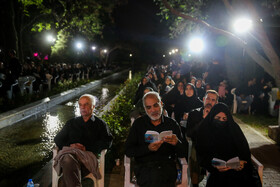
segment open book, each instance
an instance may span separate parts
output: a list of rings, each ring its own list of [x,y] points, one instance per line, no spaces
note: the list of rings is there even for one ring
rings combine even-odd
[[[145,137],[145,142],[150,143],[151,143],[162,140],[165,136],[171,136],[172,134],[172,130],[166,131],[162,131],[164,132],[159,133],[155,131],[152,131],[148,130],[147,132],[146,130]]]
[[[212,165],[215,166],[225,166],[229,167],[233,169],[238,169],[236,168],[240,167],[240,162],[239,157],[235,157],[231,159],[227,160],[229,161],[220,160],[222,159],[213,158],[212,161]]]

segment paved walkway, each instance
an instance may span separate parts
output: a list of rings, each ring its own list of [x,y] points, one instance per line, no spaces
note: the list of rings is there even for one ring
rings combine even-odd
[[[251,151],[251,152],[256,158],[256,159],[264,165],[263,176],[263,187],[279,187],[280,185],[280,146],[276,145],[274,141],[264,136],[260,133],[248,125],[244,123],[240,120],[239,119],[235,119],[238,124],[239,124],[245,135],[249,144]]]

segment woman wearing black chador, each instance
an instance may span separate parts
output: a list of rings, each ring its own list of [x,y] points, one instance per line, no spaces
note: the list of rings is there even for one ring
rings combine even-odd
[[[227,106],[222,103],[218,103],[213,107],[208,115],[202,122],[198,130],[197,143],[197,149],[198,159],[201,166],[207,169],[210,174],[208,178],[206,187],[261,187],[261,182],[256,170],[253,167],[251,160],[251,155],[248,143],[243,133],[237,123],[233,119]],[[225,166],[218,166],[214,164],[213,159],[214,158],[220,159],[226,161],[234,157],[238,157],[240,161],[236,168]]]

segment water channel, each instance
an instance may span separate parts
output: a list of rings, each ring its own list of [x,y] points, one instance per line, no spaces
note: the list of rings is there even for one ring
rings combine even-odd
[[[67,120],[79,115],[78,101],[78,97],[56,106],[47,111],[42,112],[29,118],[7,127],[0,129],[0,186],[23,186],[27,181],[30,178],[36,173],[51,159],[52,151],[54,144],[53,139],[57,133],[63,126]],[[114,96],[119,87],[128,77],[127,73],[123,73],[117,77],[116,76],[102,81],[100,85],[86,92],[96,96],[98,101],[95,113],[97,113],[101,110],[102,106],[106,105]]]

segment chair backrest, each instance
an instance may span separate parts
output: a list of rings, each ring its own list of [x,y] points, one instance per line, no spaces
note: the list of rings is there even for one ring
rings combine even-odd
[[[231,90],[231,94],[232,94],[234,98],[233,99],[232,112],[234,114],[236,114],[237,110],[237,103],[236,96],[235,92],[236,88],[234,88]]]
[[[97,179],[93,178],[94,182],[94,187],[104,187],[105,171],[105,155],[107,151],[107,149],[103,149],[105,150],[102,150],[100,156],[98,160],[99,162],[99,170],[101,175],[101,179],[99,180],[95,180]],[[58,181],[59,177],[57,173],[54,168],[53,166],[52,168],[52,187],[58,187]],[[53,150],[53,160],[57,154],[59,150],[58,147],[55,147]],[[54,163],[55,162],[53,162],[52,167]]]
[[[251,159],[253,164],[256,168],[258,171],[258,173],[260,177],[262,185],[263,185],[263,170],[264,166],[252,155],[251,154]]]

